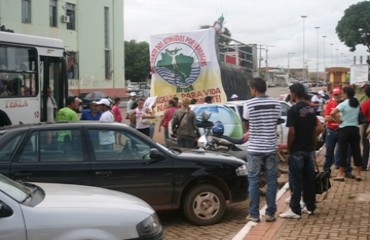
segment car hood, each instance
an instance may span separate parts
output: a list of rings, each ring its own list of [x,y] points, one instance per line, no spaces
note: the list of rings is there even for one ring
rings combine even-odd
[[[40,208],[96,208],[103,209],[101,208],[112,209],[135,209],[138,211],[148,212],[148,209],[152,210],[150,206],[144,201],[134,196],[124,193],[101,188],[69,184],[38,183],[32,183],[43,189],[45,196],[44,200],[35,207]]]

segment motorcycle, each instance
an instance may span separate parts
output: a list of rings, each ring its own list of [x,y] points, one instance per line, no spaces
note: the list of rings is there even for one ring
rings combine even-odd
[[[210,151],[213,151],[225,153],[243,160],[247,162],[246,150],[239,147],[235,144],[227,140],[217,136],[215,133],[215,129],[217,129],[219,120],[216,125],[212,122],[208,120],[211,114],[212,113],[203,112],[201,115],[201,119],[198,118],[195,125],[199,128],[203,128],[203,134],[198,138],[197,143],[198,148]],[[222,131],[223,133],[223,128]]]

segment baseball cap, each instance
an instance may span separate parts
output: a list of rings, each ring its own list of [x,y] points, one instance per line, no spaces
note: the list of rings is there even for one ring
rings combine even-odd
[[[238,98],[238,95],[234,94],[231,96],[231,99]]]
[[[132,92],[131,91],[130,96],[136,96],[136,92]]]
[[[95,103],[98,105],[105,105],[109,107],[110,107],[110,101],[107,99],[104,98],[99,101]]]
[[[319,94],[323,97],[325,97],[325,92],[321,90],[317,93]]]
[[[339,88],[335,88],[332,90],[332,94],[335,95],[340,95],[341,93],[341,89]]]

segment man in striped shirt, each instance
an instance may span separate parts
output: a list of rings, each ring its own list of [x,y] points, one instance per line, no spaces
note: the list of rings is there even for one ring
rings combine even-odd
[[[277,143],[277,123],[281,116],[281,106],[279,101],[265,94],[267,88],[266,83],[262,78],[253,78],[249,85],[253,98],[247,101],[244,106],[243,115],[243,119],[246,130],[249,131],[249,140],[247,152],[247,161],[249,185],[249,195],[250,203],[247,220],[258,222],[260,221],[259,205],[260,195],[259,191],[260,179],[260,175],[261,167],[265,169],[267,184],[266,200],[267,204],[265,219],[267,222],[276,221],[275,214],[277,209],[275,200],[277,191],[278,166]]]

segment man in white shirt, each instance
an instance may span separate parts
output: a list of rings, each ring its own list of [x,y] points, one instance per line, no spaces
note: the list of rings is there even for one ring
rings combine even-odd
[[[325,93],[323,91],[319,91],[317,95],[314,95],[311,99],[312,106],[315,108],[316,114],[316,115],[320,116],[322,114],[323,108],[325,101],[326,101],[324,97],[325,97]]]
[[[100,112],[102,112],[102,114],[99,120],[100,122],[105,123],[113,123],[114,121],[114,117],[111,111],[110,110],[111,102],[107,99],[104,98],[97,102],[96,103],[99,108]],[[112,131],[100,131],[99,134],[99,142],[102,150],[112,150],[113,148],[113,144],[115,143],[115,139],[114,132]]]

